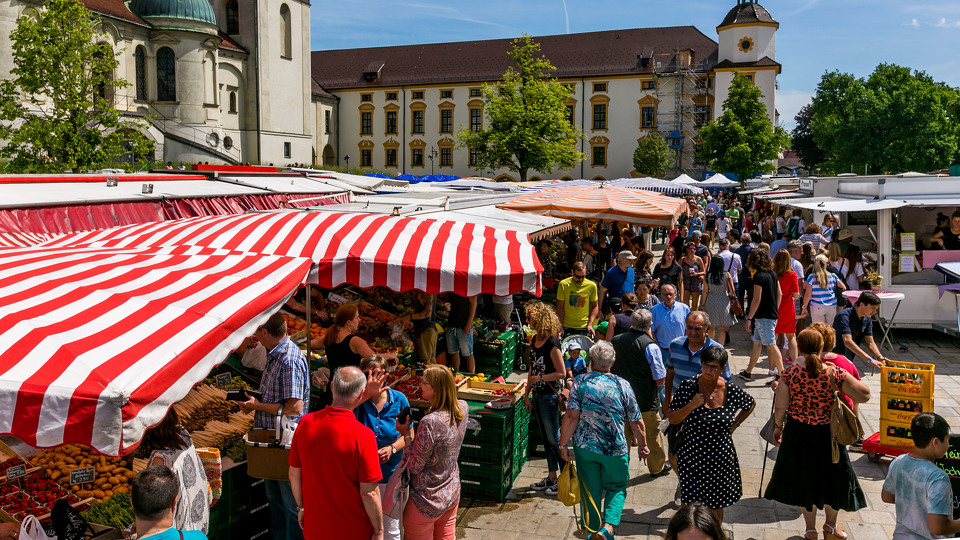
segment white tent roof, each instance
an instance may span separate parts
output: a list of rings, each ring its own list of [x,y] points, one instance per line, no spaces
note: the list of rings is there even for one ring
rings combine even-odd
[[[642,178],[621,178],[608,181],[608,185],[637,189],[644,189],[671,194],[701,194],[703,190],[696,186],[689,184],[683,184],[650,177]]]
[[[739,182],[731,180],[723,175],[718,173],[703,181],[697,185],[704,186],[728,186],[739,185]]]
[[[268,176],[264,175],[244,176],[228,176],[218,176],[219,181],[256,188],[268,191],[282,193],[313,193],[317,194],[340,193],[347,191],[356,191],[359,189],[336,180],[317,177],[286,175]],[[363,193],[373,193],[366,190],[358,190]]]
[[[698,184],[700,183],[685,173],[672,180],[672,182],[683,184]]]
[[[372,191],[376,191],[382,189],[390,189],[391,191],[408,187],[410,182],[391,178],[382,178],[357,175],[332,171],[328,171],[313,169],[308,169],[294,168],[290,170],[297,172],[306,172],[310,177],[331,178],[358,188]]]
[[[253,195],[265,195],[264,190],[249,186],[206,180],[168,180],[156,182],[145,178],[143,182],[135,181],[120,182],[115,186],[108,187],[105,183],[83,182],[33,183],[0,183],[0,208],[17,208],[116,202],[136,202],[155,201],[164,198],[181,198]],[[142,193],[144,184],[153,184],[153,192],[149,194]]]

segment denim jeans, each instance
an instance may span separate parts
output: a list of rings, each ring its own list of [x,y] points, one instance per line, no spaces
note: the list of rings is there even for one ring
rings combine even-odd
[[[274,480],[265,480],[266,495],[270,505],[271,521],[271,529],[274,540],[303,540],[303,535],[297,519],[297,505],[292,493],[290,482],[286,482]]]
[[[561,457],[558,441],[560,434],[560,417],[557,402],[557,396],[553,394],[540,395],[531,394],[532,409],[538,423],[543,440],[549,472],[559,472],[566,463]]]

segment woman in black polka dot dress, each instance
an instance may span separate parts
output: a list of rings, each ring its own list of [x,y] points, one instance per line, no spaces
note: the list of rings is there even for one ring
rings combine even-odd
[[[683,424],[681,439],[677,452],[677,462],[680,481],[681,499],[683,503],[702,502],[710,508],[721,523],[724,508],[737,502],[743,496],[739,464],[731,433],[751,414],[755,406],[754,398],[738,387],[727,383],[720,375],[727,363],[728,355],[722,347],[709,347],[701,355],[701,374],[683,382],[673,397],[668,418],[672,424]]]

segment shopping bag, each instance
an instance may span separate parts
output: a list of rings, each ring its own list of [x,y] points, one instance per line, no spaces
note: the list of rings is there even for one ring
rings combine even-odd
[[[56,538],[47,535],[36,516],[28,515],[22,521],[18,537],[18,540],[56,540]]]
[[[580,492],[579,481],[574,461],[570,458],[564,467],[558,480],[558,498],[565,506],[572,506],[578,504],[580,499]]]
[[[383,515],[396,519],[400,519],[409,498],[409,474],[406,470],[406,463],[404,460],[395,470],[388,481],[384,493],[382,504]]]

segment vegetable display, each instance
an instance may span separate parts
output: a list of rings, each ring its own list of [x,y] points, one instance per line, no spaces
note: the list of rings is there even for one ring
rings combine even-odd
[[[106,500],[116,493],[128,491],[129,484],[136,474],[126,466],[126,461],[122,458],[107,457],[96,453],[89,447],[78,444],[67,444],[54,449],[41,451],[33,459],[34,464],[45,468],[51,480],[71,491],[82,499],[92,497],[98,501]],[[70,485],[70,471],[76,468],[92,467],[96,470],[94,482],[80,485]]]
[[[90,523],[94,523],[122,530],[127,528],[133,523],[135,519],[130,500],[130,495],[125,492],[117,494],[106,502],[98,503],[94,504],[88,511],[82,512],[82,516]]]

